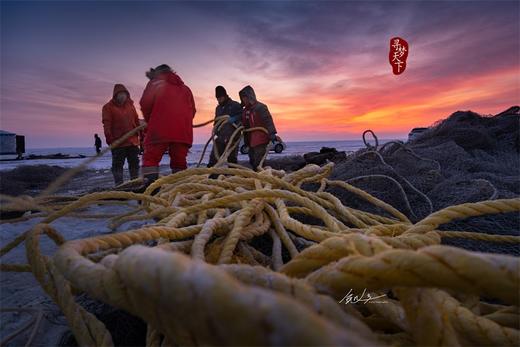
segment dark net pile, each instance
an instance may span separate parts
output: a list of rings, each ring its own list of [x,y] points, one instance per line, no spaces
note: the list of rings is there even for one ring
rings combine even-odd
[[[470,111],[454,113],[446,119],[433,125],[414,140],[405,144],[397,143],[390,143],[377,149],[369,148],[358,151],[336,165],[331,178],[345,181],[368,192],[395,207],[415,222],[427,216],[430,212],[439,210],[452,205],[494,199],[520,197],[520,124],[519,107],[513,107],[495,116],[483,116]],[[520,235],[520,217],[518,212],[465,219],[441,226],[441,230],[460,230],[507,235]],[[476,241],[444,238],[442,243],[453,244],[474,250],[507,253],[520,255],[520,250],[514,245],[485,243]],[[354,195],[341,189],[332,188],[328,190],[340,198],[345,204],[372,212],[383,213]]]

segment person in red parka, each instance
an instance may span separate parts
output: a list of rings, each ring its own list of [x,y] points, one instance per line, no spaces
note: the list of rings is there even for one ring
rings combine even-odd
[[[178,75],[167,65],[163,64],[154,69],[150,69],[146,74],[150,79],[143,93],[140,103],[142,112],[145,120],[148,124],[144,141],[143,168],[143,173],[145,180],[145,185],[149,185],[159,177],[159,164],[165,151],[168,150],[170,158],[170,167],[173,173],[187,168],[187,153],[193,142],[193,119],[196,112],[194,100],[191,90],[186,86]]]
[[[132,100],[128,91],[124,85],[120,84],[115,84],[113,91],[113,96],[111,100],[102,107],[102,120],[106,142],[109,145],[130,131],[139,126],[138,116]],[[111,149],[112,155],[112,171],[116,187],[123,183],[123,168],[125,160],[127,160],[131,179],[137,178],[139,174],[139,160],[138,155],[139,151],[138,144],[139,146],[138,134],[130,137],[116,147]]]

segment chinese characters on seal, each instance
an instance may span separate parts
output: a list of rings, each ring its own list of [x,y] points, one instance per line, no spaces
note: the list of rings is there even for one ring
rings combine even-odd
[[[403,73],[406,68],[406,60],[408,56],[409,50],[409,46],[407,42],[403,39],[399,37],[395,37],[390,40],[390,44],[389,61],[392,67],[394,75],[398,75]]]

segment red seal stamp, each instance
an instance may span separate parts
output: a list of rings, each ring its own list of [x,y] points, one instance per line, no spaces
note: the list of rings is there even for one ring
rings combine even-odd
[[[392,67],[394,75],[400,75],[406,68],[406,60],[408,56],[409,50],[409,46],[407,42],[403,39],[399,37],[395,37],[390,40],[390,44],[389,61]]]

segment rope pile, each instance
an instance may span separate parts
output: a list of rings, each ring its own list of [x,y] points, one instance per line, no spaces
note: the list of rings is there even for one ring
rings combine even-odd
[[[310,165],[291,173],[266,167],[258,172],[239,167],[224,167],[221,161],[216,167],[190,169],[160,178],[142,194],[120,191],[93,193],[48,209],[42,222],[1,249],[1,257],[24,241],[28,264],[1,264],[1,271],[31,271],[44,290],[62,310],[78,343],[83,346],[113,346],[111,334],[100,321],[75,302],[75,295],[81,292],[142,318],[148,325],[147,346],[200,345],[228,345],[451,346],[489,345],[514,346],[519,345],[520,260],[512,256],[472,252],[439,244],[442,237],[462,237],[493,242],[520,243],[520,237],[440,230],[442,224],[469,217],[520,211],[520,199],[504,199],[452,206],[436,212],[414,224],[400,211],[349,183],[328,179],[334,164],[322,166]],[[110,217],[110,226],[115,229],[127,221],[150,220],[155,221],[141,228],[83,239],[68,241],[50,223],[97,203],[121,203],[121,200],[137,200],[142,203],[127,214]],[[339,199],[325,190],[329,187],[345,190],[383,210],[380,215],[343,205]],[[45,235],[61,246],[51,258],[40,251],[40,238]],[[319,221],[315,225],[298,221],[296,215],[305,215]],[[317,183],[317,191],[304,190],[305,183]]]

